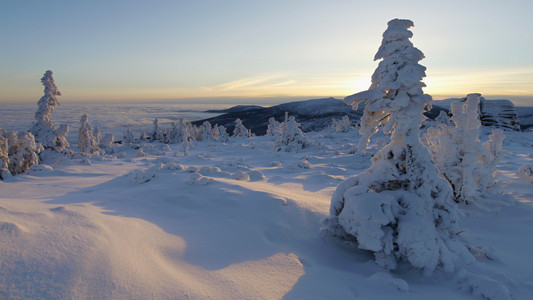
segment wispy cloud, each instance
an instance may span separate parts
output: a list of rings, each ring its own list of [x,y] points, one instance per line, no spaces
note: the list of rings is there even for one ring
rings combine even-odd
[[[484,68],[467,68],[451,70],[439,70],[428,73],[428,77],[424,79],[428,87],[426,91],[431,94],[463,94],[471,92],[478,92],[484,94],[519,95],[533,95],[533,68],[529,67],[517,68],[509,68],[488,67]]]
[[[246,78],[236,80],[224,83],[213,86],[203,87],[210,91],[219,91],[223,92],[230,91],[238,91],[251,90],[264,89],[274,87],[285,86],[290,85],[296,82],[295,80],[291,79],[289,75],[285,74],[270,74],[266,75],[254,76]]]

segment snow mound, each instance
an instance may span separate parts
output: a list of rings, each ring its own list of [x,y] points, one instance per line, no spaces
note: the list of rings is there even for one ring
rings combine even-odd
[[[533,164],[528,164],[521,166],[518,171],[519,176],[525,181],[531,183],[533,183]]]
[[[457,273],[456,279],[458,282],[461,289],[468,292],[472,293],[472,295],[480,297],[484,299],[499,300],[509,300],[513,299],[511,294],[508,288],[502,283],[487,276],[483,275],[476,275],[463,269]]]
[[[190,175],[187,180],[187,183],[191,184],[202,185],[207,185],[211,184],[215,182],[212,178],[205,177],[198,173],[194,173]]]
[[[365,280],[367,284],[374,286],[377,289],[382,291],[386,290],[390,292],[398,291],[403,292],[409,292],[409,286],[407,282],[403,279],[395,278],[389,273],[383,272],[377,272]]]

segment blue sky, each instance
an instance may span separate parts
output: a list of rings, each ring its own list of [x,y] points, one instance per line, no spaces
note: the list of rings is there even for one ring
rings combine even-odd
[[[413,42],[427,57],[420,63],[427,67],[426,92],[438,99],[478,92],[490,98],[506,98],[533,106],[533,28],[531,17],[533,2],[513,0],[501,1],[287,1],[185,1],[2,1],[0,5],[0,35],[2,39],[0,50],[0,102],[36,102],[43,92],[39,79],[46,70],[53,70],[57,85],[63,94],[59,101],[144,101],[174,99],[197,100],[242,97],[258,102],[273,98],[343,97],[367,88],[373,71],[378,64],[372,59],[381,42],[381,36],[389,20],[395,18],[411,19],[415,22]]]

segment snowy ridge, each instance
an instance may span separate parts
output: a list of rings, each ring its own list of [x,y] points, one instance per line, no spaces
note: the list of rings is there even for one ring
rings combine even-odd
[[[246,107],[238,106],[230,109],[224,114],[220,116],[203,120],[193,122],[194,125],[199,125],[208,120],[212,124],[218,124],[228,128],[228,131],[232,131],[234,124],[236,118],[241,119],[244,125],[256,135],[263,135],[267,133],[268,119],[273,117],[278,121],[283,121],[286,112],[295,117],[297,122],[301,124],[301,127],[304,132],[311,131],[318,131],[327,128],[331,123],[333,118],[339,119],[347,115],[355,122],[361,115],[361,111],[356,111],[352,110],[351,106],[345,104],[342,100],[331,98],[326,98],[322,99],[316,99],[286,103],[270,107],[260,108],[256,106],[251,106],[248,110]]]

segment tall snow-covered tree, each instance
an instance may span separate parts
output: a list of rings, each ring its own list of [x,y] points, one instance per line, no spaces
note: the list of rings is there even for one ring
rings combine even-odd
[[[439,267],[452,272],[459,262],[474,261],[473,257],[459,237],[458,218],[450,184],[440,177],[428,151],[421,143],[419,137],[419,128],[423,119],[423,109],[431,100],[431,96],[423,94],[425,67],[417,63],[425,56],[409,41],[413,33],[407,29],[415,25],[409,20],[394,19],[389,22],[375,60],[382,59],[372,77],[372,83],[369,89],[345,98],[346,102],[353,105],[365,103],[364,114],[361,120],[362,149],[367,146],[369,138],[380,128],[391,135],[391,141],[373,157],[371,167],[362,174],[350,178],[340,184],[332,197],[329,216],[325,221],[325,229],[335,236],[356,241],[358,248],[373,251],[377,264],[392,269],[396,268],[398,261],[405,261],[429,274]]]
[[[66,138],[68,131],[68,125],[63,124],[58,128],[56,128],[51,119],[51,115],[59,104],[57,97],[61,95],[57,87],[53,78],[53,71],[47,70],[41,80],[41,81],[44,86],[44,94],[38,102],[38,109],[35,114],[35,122],[33,126],[30,130],[35,137],[35,140],[44,146],[44,148],[52,149],[58,151],[63,150],[69,146],[69,144]]]
[[[96,138],[93,134],[93,130],[88,120],[88,116],[86,114],[81,117],[80,121],[80,125],[78,137],[78,147],[81,153],[93,154],[97,154],[100,150]]]

